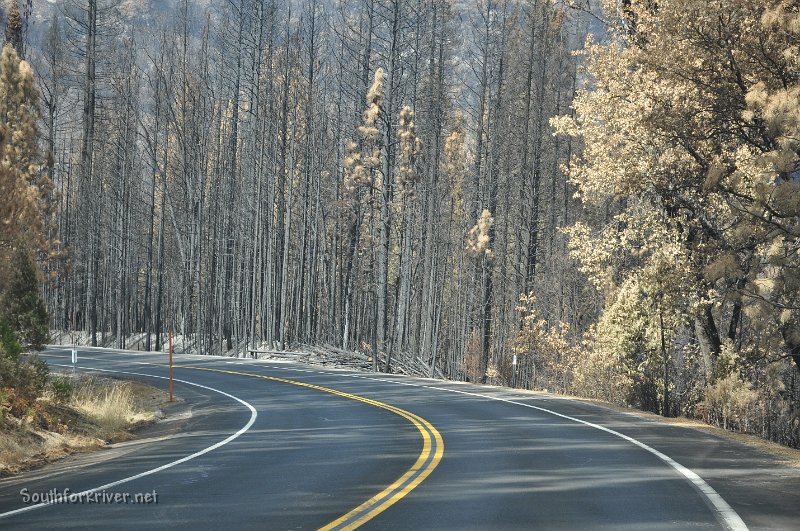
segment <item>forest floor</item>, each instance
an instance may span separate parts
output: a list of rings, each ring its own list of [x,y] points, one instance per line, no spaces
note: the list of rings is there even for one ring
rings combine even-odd
[[[241,358],[254,358],[266,360],[272,359],[298,362],[312,365],[336,367],[357,370],[372,370],[372,356],[358,351],[345,351],[329,345],[318,346],[302,344],[293,346],[288,350],[281,350],[276,347],[263,343],[253,350],[248,346],[236,347],[224,355]],[[91,345],[90,336],[84,332],[67,332],[51,330],[51,344],[71,346],[76,345],[87,346]],[[399,357],[393,360],[393,372],[416,376],[429,375],[428,366],[419,360],[411,360]],[[176,333],[173,337],[173,349],[175,353],[192,354],[207,354],[198,352],[195,342]],[[142,333],[127,335],[120,348],[141,351],[146,350],[146,335]],[[97,347],[113,349],[119,347],[115,336],[98,334]],[[160,351],[167,352],[166,338],[162,337],[163,344]],[[156,339],[154,333],[151,337],[151,346],[155,350]],[[216,351],[210,354],[219,355]]]
[[[52,374],[54,383],[23,416],[16,416],[4,409],[0,417],[0,478],[9,476],[38,467],[75,453],[99,450],[111,444],[135,438],[136,430],[153,422],[161,416],[161,408],[168,400],[168,394],[156,388],[139,382],[92,376],[64,374]]]

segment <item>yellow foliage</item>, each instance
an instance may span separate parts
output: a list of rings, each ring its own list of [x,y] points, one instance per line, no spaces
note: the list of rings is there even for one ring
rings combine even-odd
[[[399,159],[397,169],[397,178],[400,188],[404,193],[409,194],[413,191],[413,187],[419,179],[420,175],[416,170],[416,161],[421,155],[422,148],[421,141],[416,135],[413,110],[408,106],[404,106],[400,113],[398,137],[400,142]]]
[[[51,185],[47,176],[40,175],[37,120],[39,116],[38,107],[38,93],[31,68],[25,61],[21,61],[10,44],[3,46],[0,62],[0,159],[0,236],[0,246],[7,248],[21,243],[44,251],[46,243],[44,239],[44,194],[50,191]]]
[[[490,240],[489,232],[494,223],[494,219],[491,213],[486,209],[484,209],[477,223],[469,232],[467,240],[466,251],[469,256],[478,257],[485,255],[489,259],[493,258],[492,250],[489,246]]]
[[[637,2],[618,12],[618,2],[603,3],[620,22],[605,45],[589,39],[583,53],[589,79],[573,101],[575,116],[550,120],[557,133],[576,137],[585,149],[573,159],[568,176],[587,208],[608,212],[599,228],[579,223],[567,229],[571,255],[608,300],[598,326],[597,352],[612,360],[636,353],[647,363],[658,355],[662,337],[669,349],[676,334],[694,337],[691,320],[716,320],[720,336],[736,305],[742,305],[750,331],[765,335],[758,344],[771,356],[785,354],[793,343],[790,324],[798,320],[796,309],[783,316],[784,308],[796,308],[796,288],[800,286],[800,260],[798,256],[800,201],[800,8],[795,0],[708,0]],[[703,340],[704,355],[716,355],[718,348]],[[627,366],[633,374],[642,368]]]
[[[738,374],[732,373],[716,382],[707,388],[702,406],[708,422],[718,425],[726,429],[735,429],[748,431],[746,421],[751,415],[750,410],[756,407],[758,399],[757,393],[753,391],[749,383],[743,380]]]

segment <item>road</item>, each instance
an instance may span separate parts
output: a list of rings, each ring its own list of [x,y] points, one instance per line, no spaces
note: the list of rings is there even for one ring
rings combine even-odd
[[[696,429],[675,426],[580,401],[467,384],[317,368],[289,363],[178,355],[174,372],[177,404],[166,409],[167,420],[145,428],[138,439],[98,452],[73,456],[32,472],[0,481],[0,528],[27,529],[108,528],[231,529],[343,529],[363,525],[365,529],[797,529],[800,525],[800,472],[752,447]],[[80,349],[77,370],[95,370],[139,380],[167,389],[165,355]],[[66,491],[80,495],[84,503],[36,504],[34,497]],[[138,493],[157,497],[157,503],[98,503],[113,494],[134,496]],[[42,355],[55,368],[70,367],[69,351],[52,349]],[[87,492],[98,497],[87,504]]]

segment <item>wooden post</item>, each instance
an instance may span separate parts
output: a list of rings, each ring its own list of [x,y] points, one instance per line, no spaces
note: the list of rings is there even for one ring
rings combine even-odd
[[[173,403],[173,350],[172,331],[172,327],[170,327],[169,332],[169,393],[170,397],[169,401]]]

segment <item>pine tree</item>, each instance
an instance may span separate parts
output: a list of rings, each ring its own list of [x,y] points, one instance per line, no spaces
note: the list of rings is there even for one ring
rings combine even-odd
[[[5,35],[6,43],[11,44],[19,57],[24,57],[23,20],[18,0],[12,0],[6,23],[6,30]]]
[[[404,106],[400,113],[398,131],[399,149],[396,171],[396,184],[399,192],[394,199],[399,205],[398,217],[401,225],[400,249],[400,269],[398,277],[398,295],[395,330],[395,344],[402,351],[408,342],[408,319],[411,307],[412,262],[414,254],[412,229],[414,222],[415,207],[417,203],[416,186],[422,176],[418,168],[422,152],[422,141],[417,137],[413,111],[410,106]],[[391,354],[391,348],[386,357]]]
[[[375,218],[372,209],[378,210],[374,204],[376,191],[380,189],[385,176],[380,173],[384,148],[382,136],[379,129],[381,124],[385,94],[385,71],[379,67],[375,72],[373,84],[369,88],[366,99],[367,107],[363,114],[363,124],[356,128],[360,139],[360,151],[358,143],[350,142],[347,147],[348,154],[343,162],[344,190],[355,212],[355,218],[350,226],[349,243],[349,259],[346,276],[345,299],[346,310],[343,343],[347,346],[350,324],[349,306],[353,295],[353,271],[358,251],[361,223],[365,220],[359,219],[362,214]],[[373,359],[373,370],[379,371],[378,354],[384,345],[382,338],[382,323],[374,333],[375,345]],[[385,308],[380,301],[383,288],[379,288],[377,311],[379,318],[384,315]],[[379,266],[377,285],[385,278]],[[361,200],[368,200],[370,204],[362,205]],[[361,193],[366,190],[370,190],[368,194]]]
[[[34,84],[33,72],[28,64],[20,59],[12,46],[7,44],[3,49],[0,61],[0,116],[5,117],[0,123],[0,196],[3,200],[0,204],[0,250],[12,247],[14,241],[27,241],[37,248],[44,246],[40,208],[42,201],[42,190],[49,188],[48,179],[40,175],[40,166],[38,162],[38,94]]]
[[[48,318],[44,303],[39,294],[39,281],[37,269],[30,252],[26,248],[19,247],[14,256],[11,277],[2,299],[3,307],[2,319],[17,333],[21,340],[32,348],[40,350],[47,341],[48,337]]]
[[[47,317],[44,305],[38,294],[38,275],[31,252],[46,250],[43,215],[45,204],[42,193],[50,190],[49,179],[41,174],[39,161],[37,93],[31,68],[25,61],[21,61],[13,47],[8,43],[3,49],[0,61],[0,116],[5,117],[0,124],[0,196],[3,200],[0,204],[0,298],[3,304],[2,316],[11,328],[34,347],[40,347],[47,338]]]
[[[406,194],[413,194],[415,185],[421,177],[416,166],[422,152],[422,141],[416,136],[416,127],[414,123],[414,113],[410,106],[404,106],[400,113],[399,120],[399,129],[398,136],[400,145],[399,154],[399,159],[397,169],[397,182],[401,191]]]

